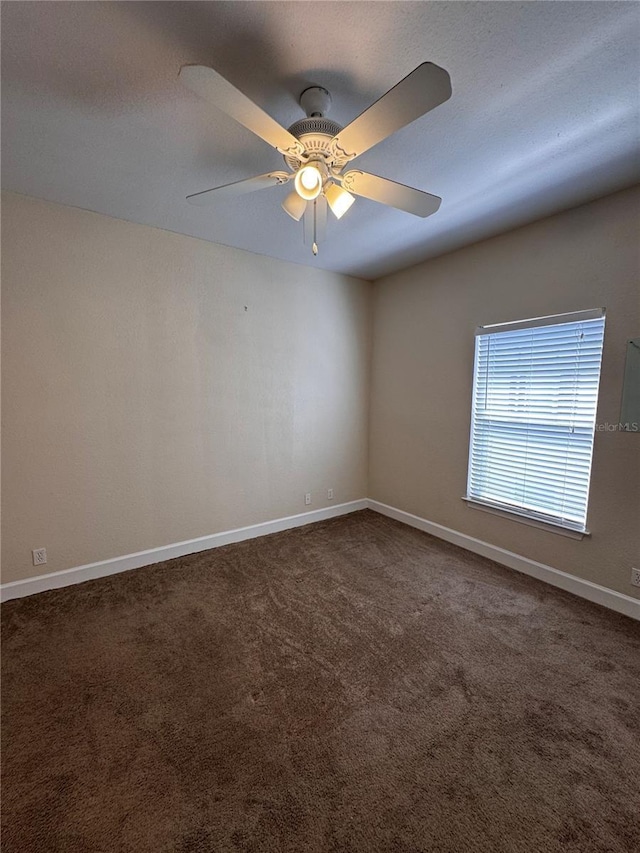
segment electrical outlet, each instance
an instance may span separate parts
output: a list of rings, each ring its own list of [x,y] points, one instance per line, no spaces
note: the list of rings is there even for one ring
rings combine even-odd
[[[327,492],[327,496],[328,500],[333,500],[334,496],[334,490],[331,488],[329,488]]]
[[[640,569],[636,568],[631,568],[631,584],[635,586],[640,587]]]
[[[305,500],[304,498],[305,505],[310,505],[311,503],[311,493],[306,493],[305,496]]]
[[[42,548],[40,549],[34,549],[32,552],[32,558],[34,566],[46,564],[47,560],[46,549]]]

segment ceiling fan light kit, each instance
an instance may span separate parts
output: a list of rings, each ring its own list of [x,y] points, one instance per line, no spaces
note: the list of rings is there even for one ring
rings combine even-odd
[[[274,172],[186,196],[189,202],[200,205],[212,203],[220,198],[283,184],[293,179],[295,190],[286,197],[281,207],[297,222],[304,218],[305,243],[310,243],[315,256],[324,237],[327,205],[338,220],[348,211],[358,195],[421,217],[429,216],[439,210],[440,197],[358,170],[343,171],[351,161],[384,139],[445,101],[452,95],[448,72],[433,63],[423,63],[344,128],[325,115],[331,103],[331,94],[321,86],[310,87],[302,92],[299,101],[308,116],[297,121],[287,130],[213,69],[203,66],[183,66],[179,75],[182,82],[193,92],[223,111],[282,153],[290,172]]]

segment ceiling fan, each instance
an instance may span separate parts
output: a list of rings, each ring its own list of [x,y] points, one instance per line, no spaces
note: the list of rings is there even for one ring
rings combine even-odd
[[[452,95],[449,74],[439,66],[427,62],[419,66],[344,128],[325,116],[332,100],[329,91],[319,86],[307,88],[300,96],[300,104],[307,116],[286,129],[212,68],[198,65],[184,65],[178,77],[190,90],[233,118],[279,151],[291,171],[275,171],[186,196],[189,203],[203,206],[223,198],[284,184],[293,181],[294,189],[284,200],[282,207],[295,220],[303,219],[305,241],[316,255],[326,227],[327,205],[339,220],[359,195],[421,217],[436,213],[441,203],[440,197],[355,169],[344,170],[351,161],[384,139],[447,100]]]

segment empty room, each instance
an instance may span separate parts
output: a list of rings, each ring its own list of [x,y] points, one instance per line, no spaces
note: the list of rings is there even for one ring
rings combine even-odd
[[[2,496],[2,852],[28,853],[637,853],[640,837],[640,7],[636,2],[8,2],[2,2]]]

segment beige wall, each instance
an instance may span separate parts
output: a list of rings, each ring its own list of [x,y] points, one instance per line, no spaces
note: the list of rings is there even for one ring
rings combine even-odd
[[[289,264],[182,236],[12,194],[3,194],[3,394],[2,469],[3,582],[44,573],[31,565],[31,548],[47,547],[49,572],[305,511],[304,492],[312,491],[312,509],[327,505],[327,487],[335,490],[334,504],[367,496],[367,424],[371,285],[360,280]]]
[[[466,486],[475,328],[480,325],[606,306],[607,317],[597,422],[619,422],[626,340],[640,333],[640,269],[637,232],[640,222],[640,188],[623,192],[417,266],[376,282],[374,290],[374,347],[370,434],[370,497],[593,582],[637,597],[640,591],[630,585],[630,570],[640,559],[640,435],[605,431],[596,433],[588,521],[592,535],[581,542],[472,509],[461,500]]]
[[[327,505],[326,488],[335,488],[335,503],[368,496],[522,555],[633,596],[628,575],[640,556],[640,437],[626,433],[597,432],[589,514],[590,538],[577,541],[468,508],[460,499],[465,492],[474,336],[476,325],[603,306],[608,310],[598,422],[618,421],[626,339],[640,330],[640,266],[637,247],[640,190],[635,188],[423,264],[377,282],[373,288],[373,385],[369,402],[372,286],[360,281],[21,196],[3,194],[2,469],[3,582],[43,573],[31,565],[31,548],[47,547],[49,572],[305,511],[303,493],[313,492],[312,509]],[[370,455],[367,459],[367,415],[370,402]]]

